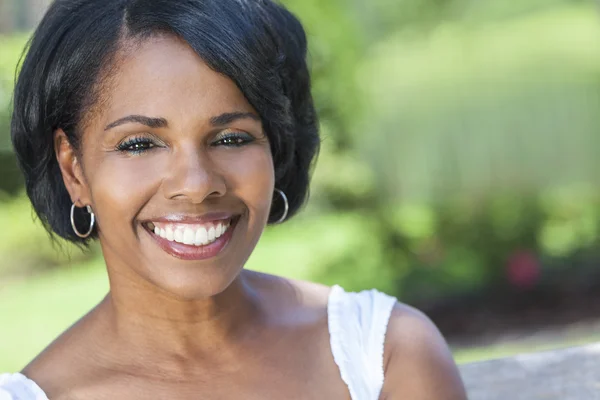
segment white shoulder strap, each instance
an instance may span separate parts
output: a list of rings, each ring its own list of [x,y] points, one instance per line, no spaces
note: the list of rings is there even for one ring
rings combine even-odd
[[[340,370],[342,378],[349,388],[352,400],[378,400],[384,381],[384,345],[388,322],[396,299],[374,289],[357,293],[345,292],[341,287],[334,285],[329,296],[328,311],[328,318],[331,346],[334,359]]]
[[[19,373],[8,374],[10,373],[0,374],[0,400],[49,400],[38,384]]]

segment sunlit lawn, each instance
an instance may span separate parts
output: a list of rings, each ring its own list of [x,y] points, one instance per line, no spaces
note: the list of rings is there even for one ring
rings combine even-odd
[[[0,371],[9,372],[19,370],[34,356],[38,353],[56,336],[80,317],[105,295],[108,284],[100,261],[86,265],[76,266],[71,269],[58,271],[8,285],[0,291]]]

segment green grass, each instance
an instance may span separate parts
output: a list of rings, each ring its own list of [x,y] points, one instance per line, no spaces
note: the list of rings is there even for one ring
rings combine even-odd
[[[53,339],[101,300],[108,290],[108,283],[102,261],[95,261],[81,265],[75,265],[71,268],[58,270],[5,286],[0,292],[0,371],[7,372],[17,371],[48,345]]]
[[[520,341],[498,344],[485,347],[465,348],[453,349],[454,358],[458,364],[462,364],[486,360],[513,356],[518,354],[547,351],[594,343],[600,341],[600,335],[595,335],[591,334],[582,336],[550,341],[546,342],[533,343],[526,341],[520,342]]]

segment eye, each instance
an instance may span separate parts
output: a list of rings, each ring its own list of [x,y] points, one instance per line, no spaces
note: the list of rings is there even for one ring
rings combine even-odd
[[[233,132],[235,133],[230,133],[220,136],[216,141],[211,144],[214,146],[218,146],[222,145],[228,147],[240,147],[244,145],[254,141],[254,137],[248,134],[243,133],[239,132]]]
[[[136,155],[140,154],[155,147],[156,146],[151,139],[143,137],[135,137],[120,143],[117,147],[118,152],[119,151]]]

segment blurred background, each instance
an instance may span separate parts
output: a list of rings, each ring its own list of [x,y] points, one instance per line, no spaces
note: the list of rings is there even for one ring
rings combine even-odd
[[[600,8],[590,0],[284,0],[303,22],[308,32],[316,102],[321,117],[323,146],[313,179],[311,199],[304,212],[285,224],[267,229],[247,268],[359,290],[375,287],[427,312],[447,338],[459,363],[600,340],[600,156]],[[16,371],[102,298],[108,287],[99,248],[83,253],[69,245],[53,246],[32,213],[10,145],[9,130],[11,95],[15,68],[24,45],[47,5],[48,0],[0,0],[0,271],[0,371]]]

